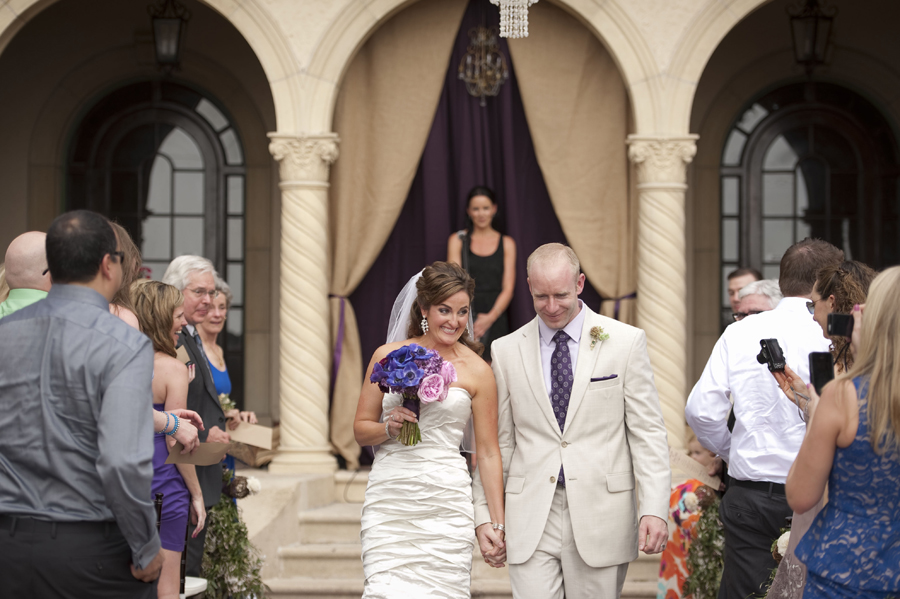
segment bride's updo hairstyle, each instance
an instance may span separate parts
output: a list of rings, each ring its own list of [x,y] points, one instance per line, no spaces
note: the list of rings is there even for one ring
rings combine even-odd
[[[465,270],[455,263],[438,261],[425,268],[416,283],[417,296],[411,307],[407,336],[410,338],[424,335],[421,324],[423,310],[427,311],[431,306],[439,304],[451,296],[461,291],[465,291],[469,297],[470,311],[475,289],[475,281]],[[472,339],[467,326],[458,341],[480,355],[484,352],[484,345]]]

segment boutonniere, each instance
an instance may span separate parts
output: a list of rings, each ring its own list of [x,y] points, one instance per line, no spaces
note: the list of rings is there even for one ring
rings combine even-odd
[[[609,334],[604,332],[603,328],[599,326],[593,326],[590,331],[591,342],[590,349],[593,349],[597,343],[597,342],[602,341],[609,339]]]

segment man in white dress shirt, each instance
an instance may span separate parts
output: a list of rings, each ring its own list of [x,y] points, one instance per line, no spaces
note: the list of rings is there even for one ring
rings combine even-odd
[[[785,497],[784,482],[805,435],[805,424],[797,407],[785,398],[766,366],[757,362],[761,339],[776,338],[781,346],[787,364],[804,380],[809,381],[808,354],[814,351],[828,351],[829,344],[806,306],[820,268],[842,262],[843,252],[826,241],[805,239],[788,248],[781,261],[779,283],[784,297],[773,310],[749,316],[727,328],[718,341],[700,378],[688,398],[684,416],[703,446],[714,451],[727,462],[731,481],[720,507],[720,516],[725,528],[725,567],[718,597],[740,599],[757,594],[776,566],[770,548],[791,512]],[[729,396],[733,399],[736,422],[732,434],[725,425],[732,406]]]

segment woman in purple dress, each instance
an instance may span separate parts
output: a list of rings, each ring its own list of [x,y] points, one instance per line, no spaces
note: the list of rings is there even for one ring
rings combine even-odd
[[[195,526],[192,534],[196,536],[204,527],[206,515],[202,494],[194,466],[183,464],[165,464],[168,454],[168,445],[173,444],[177,423],[173,418],[172,423],[154,437],[154,445],[152,494],[164,493],[160,530],[164,561],[158,584],[158,598],[177,599],[179,595],[180,558],[183,550],[189,514]],[[131,286],[132,303],[142,331],[151,339],[154,349],[153,408],[159,412],[186,408],[189,377],[187,369],[176,357],[176,345],[179,333],[185,322],[183,316],[183,294],[174,287],[153,280],[139,280]]]

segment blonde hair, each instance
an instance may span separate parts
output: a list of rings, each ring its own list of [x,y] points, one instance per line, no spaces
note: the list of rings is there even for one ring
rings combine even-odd
[[[175,309],[183,304],[183,293],[174,287],[161,282],[147,279],[141,279],[134,282],[131,286],[131,300],[142,332],[151,339],[154,350],[175,357],[176,353],[175,344],[170,336],[174,324],[173,319]]]
[[[526,273],[529,278],[531,275],[532,269],[535,263],[550,263],[558,260],[564,262],[568,263],[572,270],[573,275],[573,279],[577,280],[581,272],[579,259],[573,250],[568,246],[558,243],[548,243],[539,247],[528,257],[526,265]]]
[[[894,345],[900,337],[900,313],[897,309],[896,299],[900,293],[900,267],[892,267],[879,274],[870,286],[863,320],[860,345],[853,367],[837,380],[851,380],[859,376],[868,378],[867,412],[870,440],[874,451],[879,455],[889,452],[897,452],[900,438],[900,347]]]

